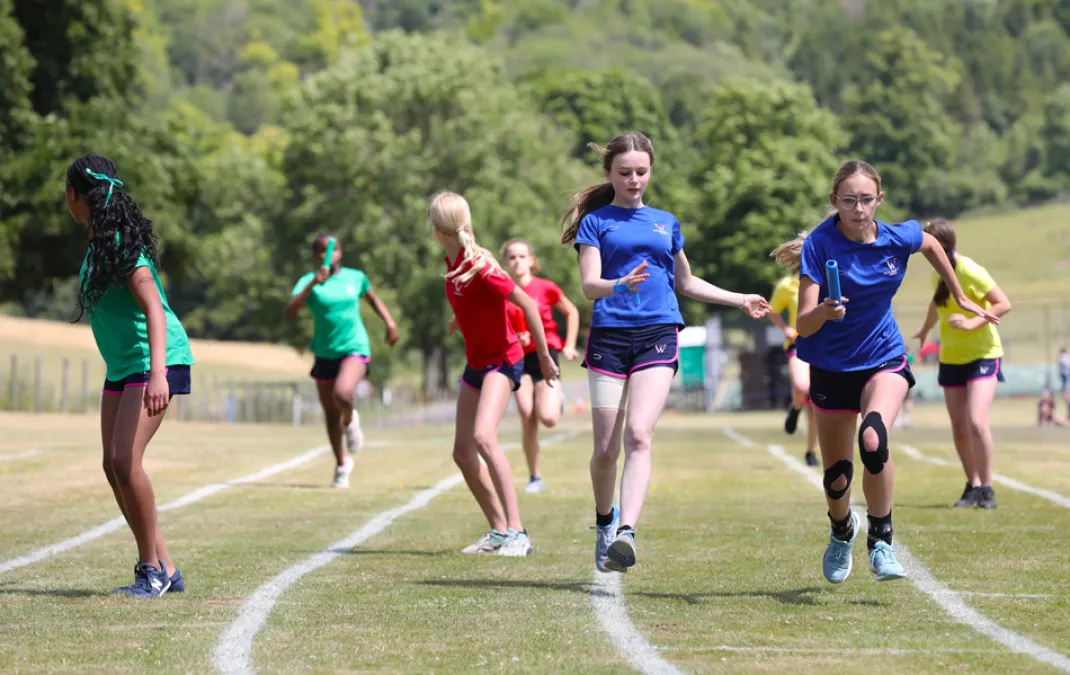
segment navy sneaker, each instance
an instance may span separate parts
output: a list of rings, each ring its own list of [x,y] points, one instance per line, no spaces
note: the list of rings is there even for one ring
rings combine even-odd
[[[180,593],[185,592],[184,579],[180,570],[176,568],[170,578],[171,585],[167,592],[176,593]],[[165,569],[164,563],[160,560],[160,568]]]
[[[135,567],[135,580],[133,585],[117,588],[113,592],[117,594],[126,595],[130,597],[144,598],[159,597],[166,593],[171,588],[171,579],[163,565],[159,571],[148,563],[138,563]]]

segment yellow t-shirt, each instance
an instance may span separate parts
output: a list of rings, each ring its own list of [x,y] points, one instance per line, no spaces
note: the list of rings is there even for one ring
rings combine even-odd
[[[940,323],[940,362],[953,365],[961,365],[982,359],[994,359],[1004,356],[999,334],[995,326],[987,323],[975,330],[965,331],[951,328],[947,322],[949,316],[956,313],[962,314],[967,318],[973,318],[975,314],[963,312],[952,296],[944,307],[937,306]],[[986,310],[992,305],[984,297],[997,285],[986,269],[968,257],[957,255],[955,273],[966,296]],[[933,288],[936,289],[940,281],[939,274],[933,273]]]
[[[773,313],[780,314],[787,309],[788,315],[787,325],[792,328],[796,328],[798,305],[798,296],[800,281],[799,276],[789,276],[781,279],[775,284],[770,302]],[[785,340],[784,346],[785,350],[792,344],[793,340]]]

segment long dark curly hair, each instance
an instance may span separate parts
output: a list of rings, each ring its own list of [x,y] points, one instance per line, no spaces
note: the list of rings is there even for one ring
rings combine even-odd
[[[67,183],[88,205],[90,214],[87,231],[91,232],[88,255],[88,268],[79,290],[79,320],[87,311],[91,311],[110,288],[125,286],[126,280],[134,271],[136,262],[144,252],[158,268],[158,240],[153,231],[153,222],[145,217],[137,203],[124,191],[116,164],[101,155],[87,154],[75,160],[67,169]]]

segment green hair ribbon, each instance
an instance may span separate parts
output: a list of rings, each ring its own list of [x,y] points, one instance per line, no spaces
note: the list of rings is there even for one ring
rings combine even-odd
[[[124,185],[123,181],[117,178],[113,178],[104,174],[95,172],[87,167],[84,171],[91,177],[100,181],[107,181],[109,184],[109,188],[105,203],[105,208],[107,208],[110,202],[114,188],[117,187],[122,188]]]

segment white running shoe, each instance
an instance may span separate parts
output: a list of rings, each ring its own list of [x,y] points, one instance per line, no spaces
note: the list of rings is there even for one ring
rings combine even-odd
[[[541,477],[535,477],[530,479],[528,485],[526,486],[524,491],[531,494],[540,493],[544,488],[543,481]]]
[[[497,555],[508,557],[524,557],[529,555],[534,551],[526,531],[519,531],[509,528],[506,538]]]
[[[360,426],[359,415],[354,407],[352,418],[350,424],[345,428],[344,432],[347,450],[348,453],[353,454],[359,453],[364,443],[364,435]]]
[[[336,467],[331,487],[336,488],[345,489],[349,487],[349,479],[354,467],[354,461],[352,457],[347,456],[343,464]]]
[[[462,553],[469,554],[482,554],[498,552],[502,547],[507,537],[506,534],[493,529],[485,533],[474,543],[462,549]]]

